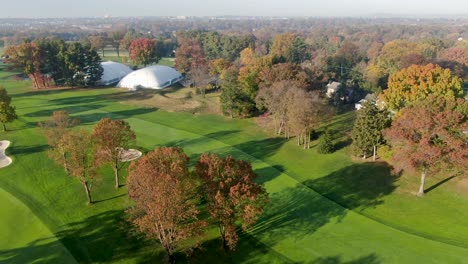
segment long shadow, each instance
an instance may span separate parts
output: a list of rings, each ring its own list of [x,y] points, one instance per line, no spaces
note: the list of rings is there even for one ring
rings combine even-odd
[[[389,167],[381,164],[370,164],[365,163],[351,165],[319,179],[307,181],[294,187],[289,187],[270,194],[270,202],[257,224],[251,231],[264,239],[273,243],[286,237],[292,237],[301,238],[313,233],[318,229],[331,221],[340,221],[347,213],[348,209],[359,210],[377,206],[383,203],[383,198],[393,192],[396,187],[395,182],[399,176],[393,176]]]
[[[428,193],[440,186],[456,177],[455,175],[453,176],[451,176],[439,182],[424,190],[425,193]]]
[[[272,138],[268,138],[260,140],[253,140],[249,141],[239,144],[233,146],[233,147],[242,151],[258,159],[262,160],[268,157],[272,156],[277,153],[277,152],[284,144],[288,142],[287,138],[277,137]]]
[[[133,232],[133,230],[124,219],[124,211],[113,210],[89,217],[82,221],[69,224],[66,229],[55,234],[59,241],[63,244],[79,263],[106,263],[118,261],[133,260],[138,259],[153,263],[163,259],[162,251],[158,251],[139,235]],[[7,263],[63,263],[63,260],[57,252],[60,245],[57,241],[51,242],[36,240],[24,247],[13,249],[0,251],[0,258]]]
[[[31,154],[44,151],[45,150],[48,148],[48,145],[44,145],[28,146],[22,146],[12,145],[8,150],[9,155],[13,155],[12,156],[16,155],[27,154]]]
[[[68,92],[68,91],[72,91],[74,89],[66,88],[58,88],[56,89],[40,90],[28,91],[28,92],[12,94],[11,97],[14,98],[27,97],[39,95],[50,95]]]
[[[25,116],[30,117],[44,117],[49,116],[55,111],[59,111],[61,110],[66,111],[71,115],[90,110],[91,109],[98,109],[104,107],[104,105],[102,104],[90,104],[88,105],[82,106],[78,105],[74,105],[65,107],[50,108],[37,111],[25,114]]]
[[[222,247],[221,239],[212,239],[204,242],[201,247],[196,249],[190,257],[179,255],[178,262],[199,263],[256,263],[260,264],[275,263],[295,263],[294,261],[276,252],[260,242],[254,237],[247,233],[240,233],[240,240],[233,251],[225,251]]]
[[[377,264],[382,263],[381,261],[375,253],[360,257],[354,260],[348,261],[343,261],[341,257],[342,256],[325,257],[321,257],[311,262],[307,262],[307,264]]]
[[[220,131],[212,133],[207,134],[196,138],[187,140],[185,139],[178,140],[169,142],[164,144],[166,146],[184,146],[184,147],[198,144],[202,142],[204,142],[211,139],[219,140],[230,135],[241,132],[239,131],[241,130],[227,130],[223,131]]]
[[[384,202],[382,198],[387,195],[391,194],[396,188],[396,182],[400,176],[392,174],[391,168],[383,163],[361,163],[359,164],[354,164],[332,173],[329,175],[318,179],[305,181],[303,184],[315,190],[324,196],[349,209],[364,209],[368,207],[374,207]]]
[[[59,105],[82,104],[91,104],[96,103],[101,101],[116,100],[127,100],[129,99],[142,100],[151,98],[155,93],[158,93],[158,91],[135,91],[137,92],[129,91],[120,91],[108,94],[90,95],[84,95],[71,97],[59,98],[49,100],[49,102]],[[102,89],[107,89],[106,87]]]
[[[116,199],[127,195],[125,192],[124,194],[122,194],[112,197],[104,199],[98,200],[99,201],[94,201],[93,204],[101,203],[107,201]],[[124,186],[121,183],[120,187]]]
[[[75,118],[79,118],[81,124],[91,124],[96,122],[106,117],[114,119],[123,119],[132,117],[157,111],[157,109],[155,108],[139,108],[135,109],[125,110],[111,112],[86,114],[78,115],[74,116]]]

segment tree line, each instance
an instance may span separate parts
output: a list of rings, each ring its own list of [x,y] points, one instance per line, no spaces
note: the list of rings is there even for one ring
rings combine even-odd
[[[101,64],[101,59],[96,50],[89,45],[84,45],[78,42],[72,43],[67,43],[62,40],[50,39],[37,39],[31,42],[27,42],[13,46],[9,46],[5,49],[6,63],[10,64],[10,68],[16,69],[22,71],[29,76],[32,81],[35,88],[46,88],[56,86],[77,86],[81,87],[94,86],[101,77],[103,72]]]

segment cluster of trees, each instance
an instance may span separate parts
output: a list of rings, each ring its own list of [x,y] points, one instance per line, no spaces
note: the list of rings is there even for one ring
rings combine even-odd
[[[0,123],[1,121],[3,127],[3,131],[7,131],[6,124],[6,123],[10,123],[18,118],[16,114],[15,107],[11,105],[11,98],[8,94],[5,88],[1,87],[0,88]]]
[[[180,147],[162,147],[148,153],[138,160],[131,163],[128,169],[127,185],[130,199],[134,200],[134,205],[127,210],[131,222],[143,233],[151,239],[157,239],[167,252],[168,260],[172,263],[175,250],[182,245],[188,248],[196,247],[199,240],[210,223],[218,226],[224,249],[234,249],[239,239],[236,229],[239,224],[245,229],[252,225],[261,213],[268,200],[268,196],[264,188],[255,182],[256,176],[250,163],[230,157],[222,157],[212,154],[202,154],[193,172],[189,170],[189,159]],[[82,129],[72,129],[80,122],[70,117],[66,111],[54,111],[49,120],[39,124],[43,129],[50,146],[50,157],[64,168],[66,173],[78,179],[84,188],[88,203],[92,203],[91,186],[98,176],[97,169],[107,164],[114,168],[115,188],[119,187],[119,171],[122,167],[122,152],[135,144],[136,136],[127,122],[105,118],[99,121],[90,134]],[[202,217],[202,209],[207,217]]]
[[[7,58],[6,61],[11,67],[22,71],[30,77],[35,88],[46,88],[52,86],[94,86],[101,77],[103,72],[101,64],[101,59],[96,50],[89,45],[83,45],[77,42],[73,43],[66,43],[62,40],[52,39],[37,39],[33,41],[7,47],[4,52]]]
[[[468,129],[467,122],[468,104],[463,97],[462,81],[449,70],[433,64],[428,64],[422,66],[414,65],[401,70],[390,76],[387,89],[381,93],[378,100],[366,102],[358,113],[353,132],[353,148],[356,154],[365,157],[373,153],[375,159],[377,146],[385,145],[389,148],[392,163],[396,168],[421,172],[421,184],[417,195],[423,195],[425,180],[427,173],[440,171],[466,174],[468,150],[466,133]]]
[[[196,164],[194,173],[189,171],[189,159],[182,149],[175,147],[160,147],[147,154],[130,165],[127,183],[129,191],[129,196],[136,204],[128,210],[131,221],[144,233],[151,239],[157,239],[165,249],[170,262],[172,262],[174,251],[183,244],[194,248],[210,222],[218,227],[224,249],[234,249],[239,239],[236,229],[239,224],[245,229],[254,224],[269,199],[264,188],[255,182],[256,176],[249,162],[227,157],[220,157],[214,154],[202,154]],[[202,209],[209,217],[202,217]],[[200,206],[203,200],[205,206]]]
[[[108,118],[104,118],[98,122],[91,133],[82,129],[78,130],[72,129],[80,122],[70,117],[66,111],[54,111],[49,120],[39,123],[46,136],[50,149],[49,153],[51,158],[64,168],[66,173],[78,179],[83,186],[85,190],[88,203],[92,204],[91,188],[92,184],[98,175],[96,170],[100,167],[107,164],[111,166],[114,172],[115,182],[116,189],[120,186],[119,179],[119,171],[123,166],[122,154],[128,149],[135,144],[136,137],[134,133],[127,122],[122,120],[112,120]]]

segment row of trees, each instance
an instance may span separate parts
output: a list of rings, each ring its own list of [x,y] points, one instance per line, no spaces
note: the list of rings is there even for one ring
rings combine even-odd
[[[129,197],[135,202],[134,206],[127,210],[133,223],[151,239],[157,239],[165,249],[169,260],[172,264],[174,251],[181,245],[186,245],[190,248],[196,246],[209,223],[216,225],[219,229],[224,249],[234,249],[239,239],[236,229],[239,223],[244,230],[253,224],[261,213],[268,200],[268,196],[264,188],[255,182],[256,175],[248,162],[228,157],[220,157],[214,154],[202,154],[197,162],[193,173],[189,171],[189,159],[182,149],[175,147],[162,147],[156,149],[130,165],[128,180]],[[206,210],[209,218],[202,217],[202,210]],[[201,206],[202,199],[205,206]]]
[[[427,173],[440,171],[458,173],[467,173],[463,171],[468,165],[467,161],[468,151],[466,132],[468,128],[467,123],[468,105],[463,96],[461,79],[453,75],[451,71],[436,65],[429,64],[424,66],[414,65],[397,72],[390,77],[389,88],[381,93],[378,101],[367,101],[358,113],[353,132],[353,147],[355,154],[366,157],[372,153],[375,161],[377,146],[387,146],[394,166],[399,169],[421,172],[421,184],[417,195],[423,195],[425,180]]]
[[[46,39],[38,39],[31,42],[26,42],[18,45],[8,46],[5,50],[6,62],[13,68],[22,71],[30,77],[35,88],[46,88],[52,86],[94,86],[101,77],[103,72],[101,64],[101,59],[95,49],[88,45],[83,45],[77,42],[73,43],[66,43],[62,40]]]
[[[123,165],[122,156],[123,152],[135,144],[136,137],[128,123],[122,120],[112,120],[108,118],[104,118],[98,122],[91,133],[82,129],[78,130],[71,129],[80,122],[76,119],[70,118],[66,111],[54,111],[49,120],[38,124],[43,129],[48,141],[50,148],[50,157],[63,167],[68,174],[78,179],[85,189],[88,203],[92,203],[91,189],[91,185],[98,175],[96,170],[102,166],[108,164],[113,168],[116,188],[120,187],[119,176],[119,172]]]

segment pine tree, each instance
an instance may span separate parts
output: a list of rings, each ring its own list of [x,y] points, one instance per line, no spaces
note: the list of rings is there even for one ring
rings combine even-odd
[[[2,123],[3,127],[3,131],[6,131],[6,127],[5,123],[8,123],[13,121],[18,118],[15,111],[15,107],[10,105],[11,103],[11,99],[10,95],[9,97],[5,88],[0,88],[0,122]]]
[[[363,156],[364,159],[373,152],[373,160],[375,160],[377,147],[384,143],[384,138],[382,134],[382,130],[390,126],[390,120],[388,111],[378,109],[374,102],[370,101],[364,103],[362,107],[358,112],[352,133],[354,155]]]
[[[328,154],[333,152],[335,148],[333,141],[331,132],[327,129],[328,130],[325,130],[324,134],[321,138],[318,147],[318,152],[321,154]]]

